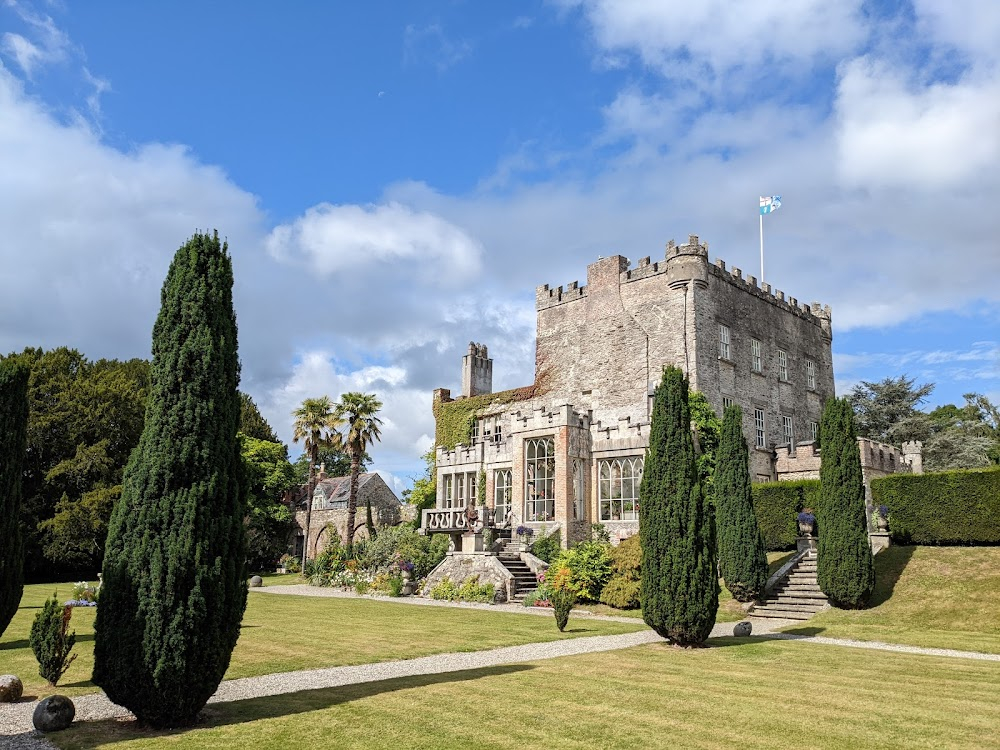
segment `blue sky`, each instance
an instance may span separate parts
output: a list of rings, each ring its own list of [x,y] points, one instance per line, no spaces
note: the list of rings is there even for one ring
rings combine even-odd
[[[377,466],[404,483],[417,472],[431,436],[430,390],[458,385],[460,356],[470,339],[490,345],[497,388],[523,385],[533,378],[534,286],[579,280],[597,255],[656,256],[668,240],[698,233],[717,257],[758,275],[757,197],[780,193],[784,207],[766,219],[767,281],[799,299],[833,305],[838,386],[902,374],[937,383],[932,403],[955,402],[970,390],[1000,397],[1000,6],[992,0],[820,1],[786,4],[589,0],[501,3],[149,3],[0,0],[0,273],[0,351],[67,344],[94,356],[146,356],[159,288],[172,252],[196,229],[216,227],[229,238],[236,266],[244,386],[287,441],[291,409],[306,396],[375,389],[386,402],[384,441],[372,451]]]

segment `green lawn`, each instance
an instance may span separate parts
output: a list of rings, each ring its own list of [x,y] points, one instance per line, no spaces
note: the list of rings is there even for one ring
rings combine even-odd
[[[424,607],[363,599],[316,598],[251,592],[240,638],[227,673],[228,679],[302,669],[366,663],[412,658],[435,653],[478,650],[572,637],[625,633],[644,628],[643,623],[630,624],[579,619],[572,621],[567,633],[558,633],[553,619],[471,609]],[[73,696],[97,690],[89,681],[92,667],[94,608],[75,608],[71,627],[77,631],[77,658],[56,689],[51,688],[38,675],[36,661],[27,640],[33,618],[46,597],[57,589],[61,601],[69,598],[72,584],[43,584],[26,587],[20,608],[0,641],[0,673],[16,673],[24,682],[26,695],[39,697],[55,692]]]
[[[65,732],[48,735],[62,750],[89,750],[94,748],[202,750],[249,746],[257,750],[284,750],[302,747],[403,748],[571,748],[575,749],[664,747],[677,748],[981,748],[995,743],[1000,711],[995,695],[1000,681],[1000,664],[848,649],[803,643],[725,639],[706,649],[684,651],[657,644],[620,651],[433,676],[401,679],[208,706],[203,723],[193,729],[161,733],[144,732],[130,723],[110,721],[77,724]]]
[[[831,610],[818,614],[802,625],[787,628],[785,632],[798,632],[833,637],[883,641],[910,645],[1000,653],[1000,547],[892,547],[875,557],[877,584],[871,607],[862,611]]]

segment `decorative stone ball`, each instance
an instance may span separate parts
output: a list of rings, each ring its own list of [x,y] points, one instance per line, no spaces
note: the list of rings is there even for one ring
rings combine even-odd
[[[249,585],[251,587],[261,587],[263,584],[263,579],[259,575],[255,575],[250,578]]]
[[[748,621],[740,621],[734,627],[733,634],[737,637],[746,637],[751,635],[752,629],[752,623]]]
[[[23,696],[23,683],[17,676],[8,674],[0,676],[0,703],[11,702],[16,702]]]
[[[41,732],[47,732],[60,731],[69,727],[75,716],[75,707],[73,703],[68,697],[60,695],[52,695],[39,702],[34,711],[32,719],[34,727]]]

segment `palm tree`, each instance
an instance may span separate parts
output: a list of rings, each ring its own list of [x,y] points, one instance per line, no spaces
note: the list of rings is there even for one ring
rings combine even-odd
[[[304,571],[308,552],[311,517],[312,500],[315,489],[315,472],[320,447],[340,447],[342,438],[338,430],[342,422],[338,416],[336,407],[328,396],[318,398],[307,398],[292,414],[295,419],[293,438],[294,443],[304,439],[304,446],[310,457],[309,474],[309,488],[306,506],[306,520],[302,562]]]
[[[350,548],[353,543],[357,505],[358,480],[361,460],[369,444],[380,439],[380,426],[382,422],[376,415],[383,405],[374,394],[365,394],[357,392],[350,392],[342,395],[341,400],[336,409],[336,413],[346,430],[344,446],[351,460],[350,484],[347,523],[345,527],[344,545]],[[367,511],[370,519],[370,503]]]

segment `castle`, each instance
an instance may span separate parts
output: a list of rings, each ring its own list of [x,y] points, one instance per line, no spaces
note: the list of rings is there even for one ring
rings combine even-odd
[[[561,529],[564,545],[585,537],[592,522],[605,525],[613,539],[637,532],[639,485],[648,438],[653,394],[665,365],[679,366],[719,414],[731,403],[741,406],[750,452],[750,471],[755,481],[772,481],[810,468],[796,463],[798,451],[812,456],[824,400],[834,395],[830,307],[803,303],[718,260],[710,264],[707,245],[692,234],[684,246],[669,242],[663,260],[642,259],[634,266],[621,254],[602,258],[587,267],[587,283],[536,289],[537,324],[535,382],[530,386],[492,394],[492,363],[486,346],[472,343],[462,363],[462,394],[453,400],[448,389],[435,390],[437,509],[424,512],[423,526],[427,532],[455,530],[462,526],[461,509],[479,504],[497,523]]]

